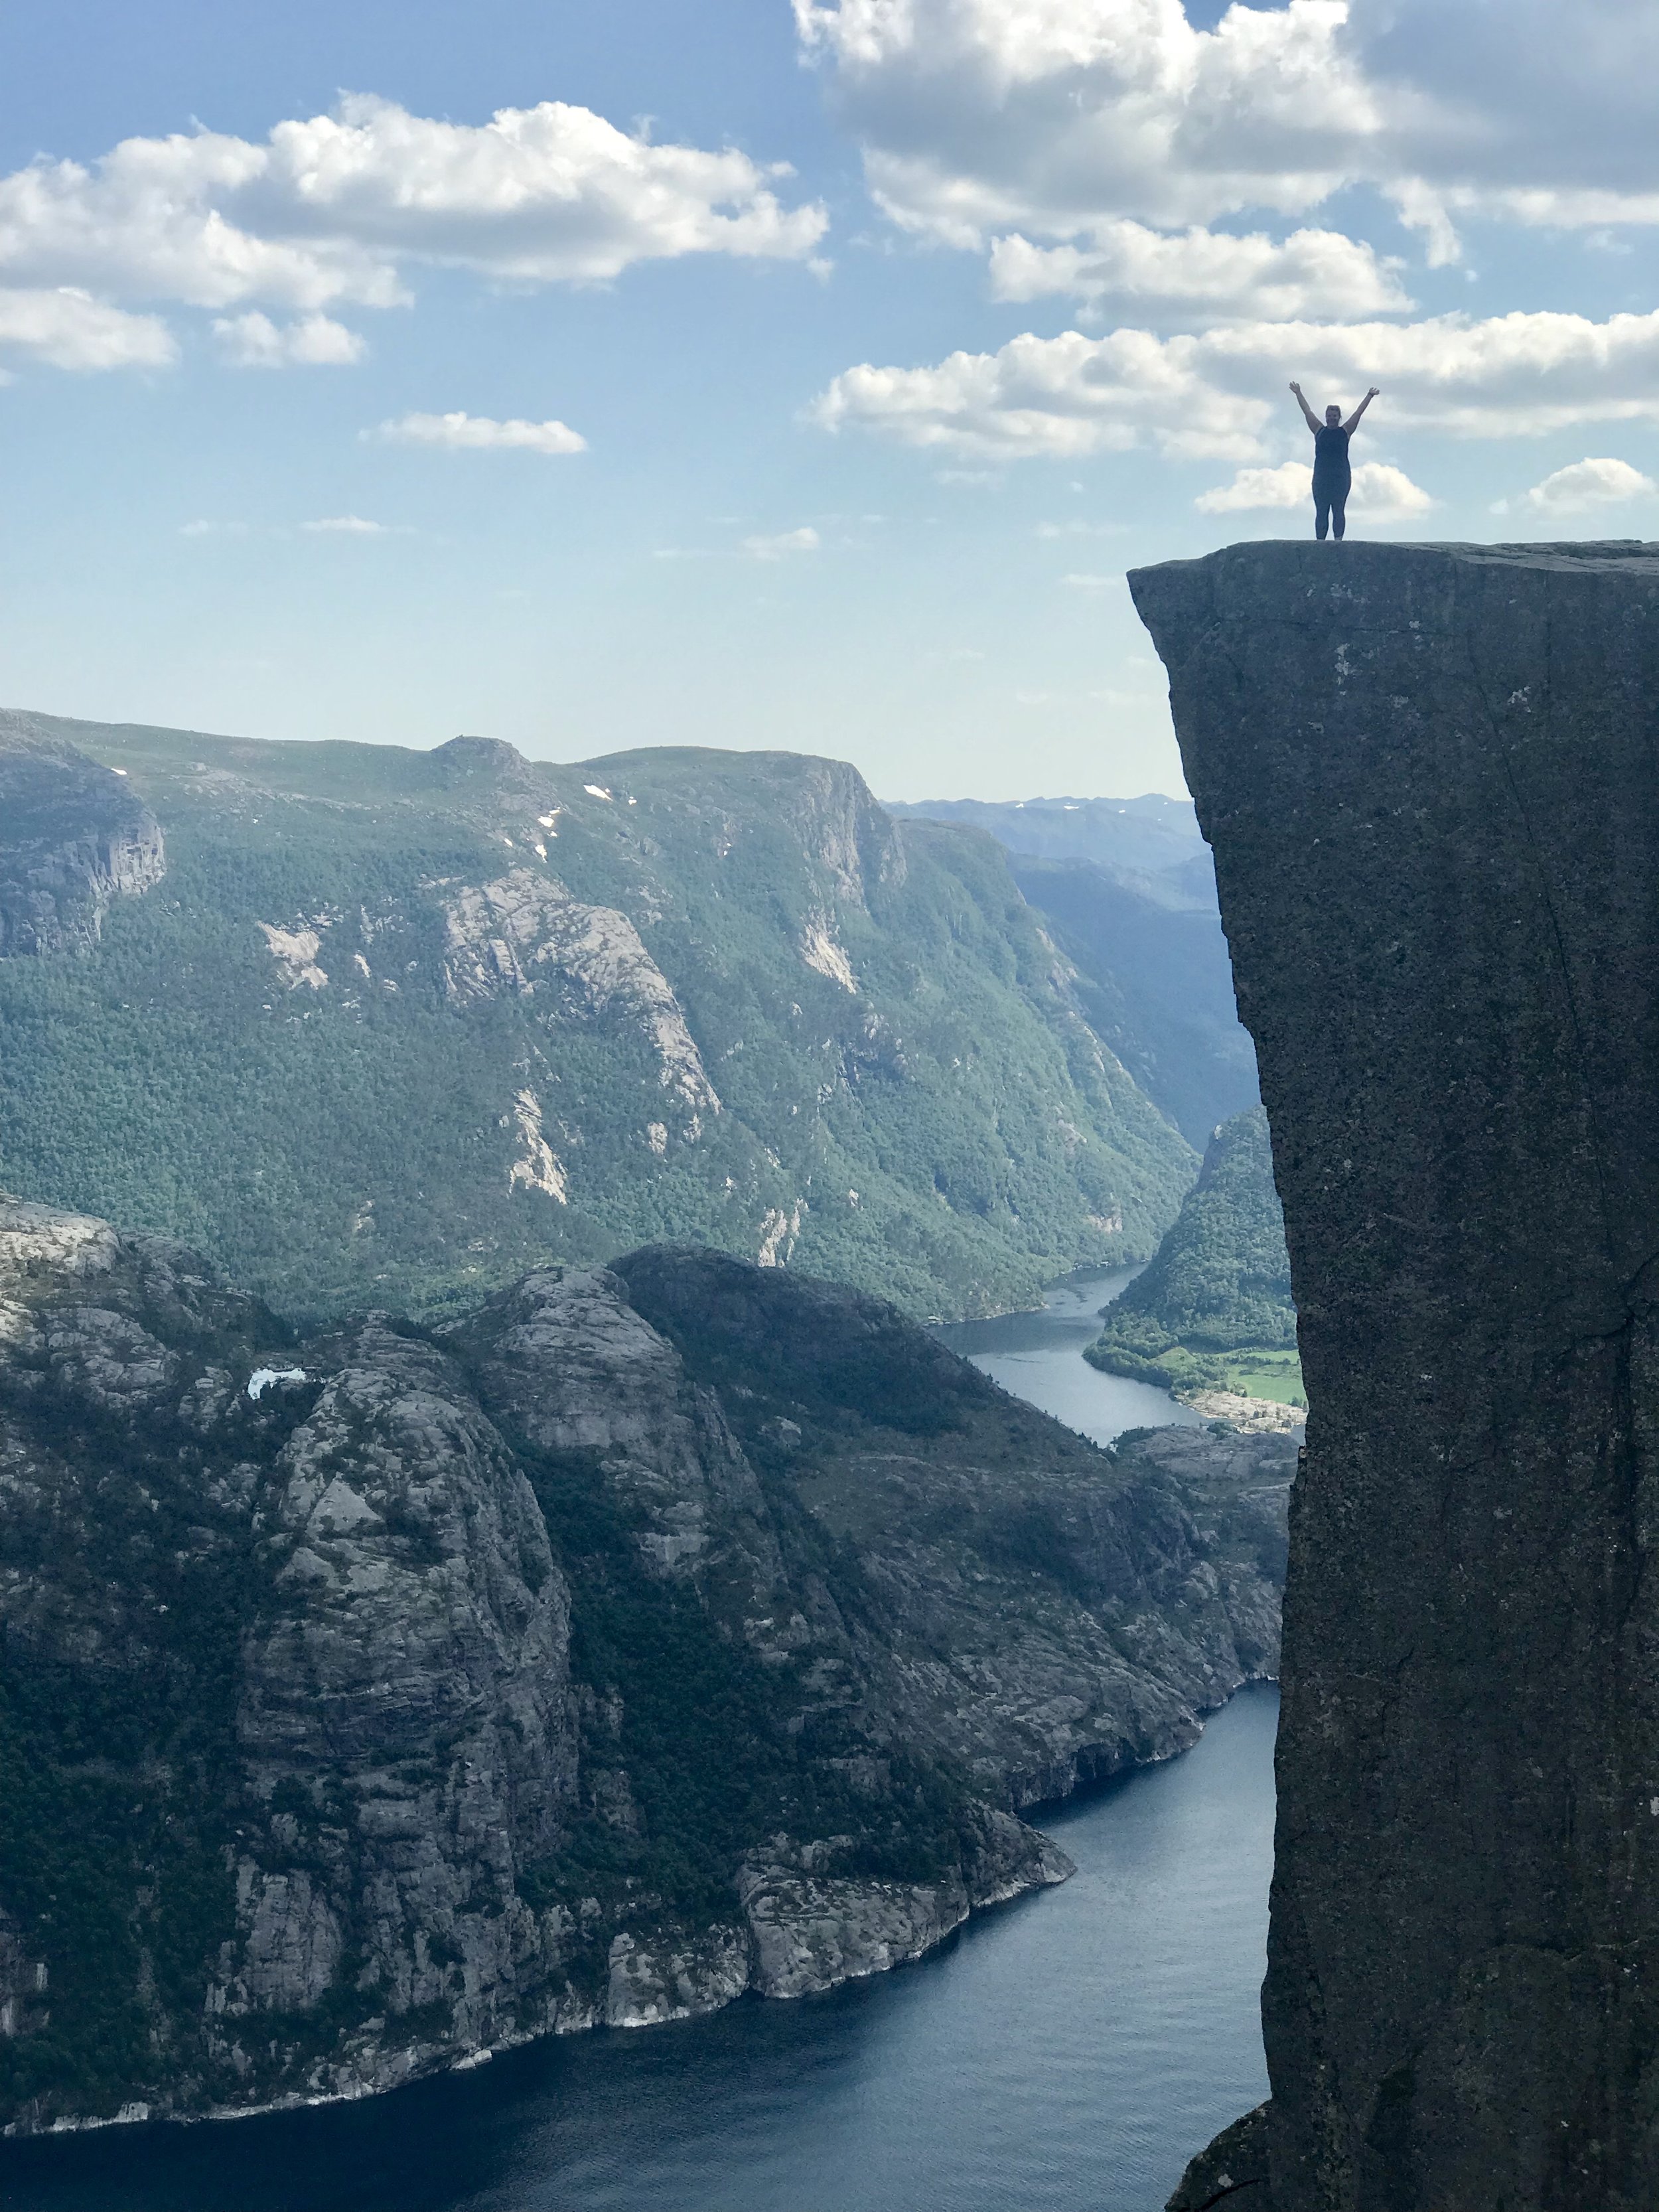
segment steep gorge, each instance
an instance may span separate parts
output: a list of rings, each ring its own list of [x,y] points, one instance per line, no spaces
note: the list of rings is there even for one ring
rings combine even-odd
[[[1264,2021],[1273,2101],[1198,2161],[1176,2202],[1317,2212],[1636,2212],[1659,2195],[1659,1590],[1651,1571],[1659,1487],[1659,550],[1632,544],[1478,547],[1258,544],[1135,574],[1131,587],[1166,666],[1188,777],[1215,862],[1243,1018],[1255,1037],[1285,1218],[1311,1416],[1292,1511],[1279,1759],[1279,1811]]]

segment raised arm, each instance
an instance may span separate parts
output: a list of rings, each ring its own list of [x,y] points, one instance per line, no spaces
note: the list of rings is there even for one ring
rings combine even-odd
[[[1357,428],[1371,400],[1379,395],[1377,388],[1370,387],[1343,428],[1351,434]]]
[[[1310,431],[1316,433],[1321,426],[1305,398],[1299,383],[1292,381],[1290,387],[1296,398],[1305,421]]]

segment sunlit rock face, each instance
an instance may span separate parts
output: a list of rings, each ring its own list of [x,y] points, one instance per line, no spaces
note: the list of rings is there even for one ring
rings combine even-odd
[[[164,840],[153,816],[122,777],[34,728],[27,716],[0,714],[0,957],[88,950],[97,943],[111,900],[147,891],[165,873]]]
[[[1659,1491],[1659,549],[1630,544],[1480,548],[1256,544],[1136,574],[1131,586],[1166,665],[1188,778],[1215,861],[1243,1019],[1255,1036],[1285,1218],[1311,1417],[1293,1510],[1279,1760],[1280,1809],[1264,2021],[1273,2094],[1268,2146],[1276,2212],[1589,2212],[1659,2203],[1659,1591],[1650,1570]]]

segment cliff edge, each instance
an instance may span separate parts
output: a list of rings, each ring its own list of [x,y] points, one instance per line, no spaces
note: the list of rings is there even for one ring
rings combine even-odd
[[[1243,1018],[1255,1039],[1285,1214],[1311,1419],[1293,1506],[1279,1756],[1279,1812],[1264,2022],[1272,2088],[1267,2154],[1276,2212],[1621,2212],[1659,2200],[1659,1594],[1649,1569],[1659,1500],[1659,548],[1632,544],[1476,547],[1261,543],[1136,573],[1131,587],[1166,666],[1188,777],[1215,860]]]
[[[1183,1747],[1243,1679],[1273,1673],[1291,1439],[1165,1431],[1108,1454],[1011,1397],[882,1300],[699,1249],[644,1248],[607,1268],[544,1268],[434,1329],[381,1312],[300,1334],[179,1243],[0,1197],[0,2132],[20,2135],[118,2118],[229,2113],[369,2094],[554,2031],[646,2026],[713,2009],[745,1991],[787,1998],[894,1966],[932,1948],[976,1910],[1072,1871],[1018,1810]]]
[[[92,950],[100,937],[105,914],[117,896],[143,895],[166,873],[165,842],[155,817],[122,776],[75,750],[28,715],[0,713],[0,958]]]

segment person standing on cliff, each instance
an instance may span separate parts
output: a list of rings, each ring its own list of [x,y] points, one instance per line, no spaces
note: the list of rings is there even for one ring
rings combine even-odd
[[[1290,386],[1316,441],[1312,489],[1315,507],[1316,539],[1325,540],[1330,525],[1339,542],[1345,537],[1346,504],[1352,483],[1348,443],[1372,399],[1379,395],[1376,387],[1370,388],[1345,424],[1339,405],[1328,405],[1323,423],[1316,417],[1298,382]]]

